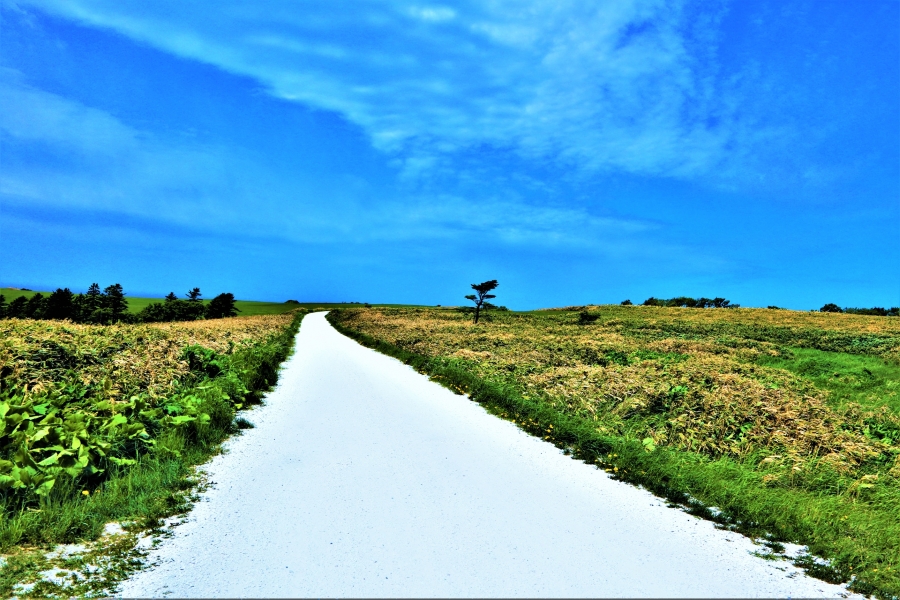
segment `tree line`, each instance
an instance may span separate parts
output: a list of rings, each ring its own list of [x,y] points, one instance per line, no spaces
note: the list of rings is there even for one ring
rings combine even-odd
[[[833,303],[828,303],[818,310],[822,312],[845,313],[852,314],[883,316],[900,316],[900,307],[893,307],[886,309],[882,307],[864,308],[859,308],[847,307],[843,308]]]
[[[739,308],[740,304],[735,304],[724,298],[718,297],[713,299],[702,297],[698,298],[684,297],[679,297],[668,299],[660,299],[651,297],[643,302],[643,306],[678,307],[701,308]],[[880,316],[900,316],[900,308],[894,307],[887,309],[882,307],[864,308],[841,307],[833,303],[828,303],[818,310],[822,312],[828,312]],[[632,305],[631,300],[624,300],[621,305]],[[780,309],[776,306],[767,306],[771,309]]]
[[[734,304],[722,297],[717,297],[712,299],[703,297],[698,298],[686,297],[679,297],[668,299],[658,299],[653,296],[643,302],[643,306],[677,307],[702,308],[739,308],[740,304]],[[632,303],[629,299],[621,303],[623,305],[631,305]]]
[[[136,314],[128,313],[128,303],[122,286],[117,283],[103,289],[96,283],[92,283],[85,294],[75,294],[68,288],[60,288],[46,296],[38,292],[30,298],[19,296],[7,304],[5,296],[0,295],[0,318],[69,320],[78,323],[100,324],[162,322],[220,318],[236,316],[239,311],[235,305],[235,299],[232,293],[221,293],[204,305],[200,289],[195,287],[187,293],[185,300],[170,292],[162,302],[152,303]]]

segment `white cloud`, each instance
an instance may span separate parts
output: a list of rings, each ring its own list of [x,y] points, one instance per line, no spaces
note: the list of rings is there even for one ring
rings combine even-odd
[[[453,20],[456,16],[456,11],[450,8],[442,6],[430,7],[417,7],[409,7],[409,14],[416,18],[426,21],[439,22]]]
[[[250,194],[234,183],[230,174],[240,159],[232,152],[216,146],[193,144],[182,139],[166,139],[132,128],[108,113],[28,85],[18,72],[5,69],[0,72],[0,132],[4,147],[4,164],[0,176],[0,192],[7,202],[20,202],[47,207],[115,212],[190,225],[202,223],[210,227],[247,224],[247,219],[221,199],[227,197],[239,201]],[[45,159],[32,162],[24,157],[37,151]]]
[[[73,103],[61,97],[32,88],[22,83],[20,73],[6,68],[0,68],[0,105],[3,109],[0,113],[0,127],[7,136],[22,140],[43,142],[63,146],[69,151],[107,156],[133,150],[138,143],[136,132],[125,126],[105,112]]]
[[[353,10],[333,1],[247,3],[219,1],[211,7],[191,2],[126,3],[116,0],[33,0],[23,3],[94,26],[109,28],[175,54],[215,65],[227,71],[255,78],[276,96],[339,113],[368,132],[376,146],[399,157],[448,153],[485,144],[513,150],[531,158],[561,160],[583,169],[693,178],[729,172],[728,155],[753,155],[755,136],[741,136],[747,126],[738,119],[735,105],[710,83],[711,77],[691,53],[685,32],[691,28],[706,28],[694,37],[714,38],[715,18],[688,23],[679,3],[650,0],[610,0],[606,2],[498,0],[456,3],[453,7],[370,0],[354,4]]]
[[[321,243],[349,241],[358,243],[415,240],[439,240],[463,243],[473,237],[501,244],[534,247],[575,248],[617,253],[626,237],[653,228],[649,223],[596,216],[581,208],[527,205],[516,197],[498,198],[487,195],[476,200],[446,195],[435,197],[406,196],[380,199],[376,204],[360,201],[369,193],[364,181],[336,181],[325,191],[299,178],[271,172],[236,149],[194,143],[182,137],[165,138],[129,126],[110,114],[26,84],[18,71],[0,70],[0,128],[6,159],[0,177],[0,196],[4,202],[64,210],[105,212],[176,224],[194,229]],[[434,168],[435,159],[410,157],[406,169],[414,172]],[[38,149],[48,160],[33,162],[16,160],[25,148]],[[306,205],[297,197],[316,198]]]

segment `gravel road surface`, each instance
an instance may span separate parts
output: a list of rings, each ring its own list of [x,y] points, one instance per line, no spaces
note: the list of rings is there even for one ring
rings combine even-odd
[[[298,335],[296,351],[283,368],[278,387],[267,396],[266,404],[245,415],[257,427],[228,442],[228,450],[205,467],[213,484],[188,517],[149,557],[153,565],[120,586],[121,596],[161,597],[440,596],[609,597],[613,596],[818,597],[847,595],[845,588],[812,579],[785,561],[767,561],[750,554],[761,549],[746,538],[672,508],[648,492],[614,480],[595,467],[571,459],[552,446],[485,412],[480,406],[437,385],[400,362],[363,347],[336,332],[319,312],[306,317]]]

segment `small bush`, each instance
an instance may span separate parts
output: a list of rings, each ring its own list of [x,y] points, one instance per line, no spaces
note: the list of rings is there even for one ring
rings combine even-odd
[[[233,293],[222,293],[211,300],[209,304],[206,306],[205,313],[206,318],[211,319],[232,317],[236,316],[239,311],[235,305],[235,299]]]
[[[578,324],[581,325],[587,325],[592,323],[596,321],[600,315],[592,314],[584,310],[579,313]]]

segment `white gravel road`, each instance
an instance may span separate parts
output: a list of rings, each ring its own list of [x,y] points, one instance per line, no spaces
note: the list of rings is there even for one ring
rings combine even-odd
[[[122,596],[231,597],[294,597],[303,596],[406,597],[512,596],[545,597],[678,596],[753,597],[836,597],[848,594],[844,588],[811,579],[785,561],[767,561],[750,554],[761,549],[743,536],[715,529],[713,524],[672,508],[646,491],[610,479],[601,470],[565,456],[554,447],[485,412],[480,406],[441,387],[397,361],[363,347],[336,332],[319,312],[306,317],[298,335],[296,352],[282,370],[279,386],[267,396],[266,404],[246,414],[257,427],[228,442],[228,453],[212,460],[206,469],[213,483],[187,519],[150,557],[155,566],[140,572],[119,588]]]

